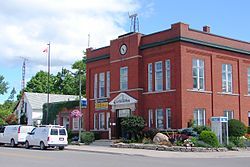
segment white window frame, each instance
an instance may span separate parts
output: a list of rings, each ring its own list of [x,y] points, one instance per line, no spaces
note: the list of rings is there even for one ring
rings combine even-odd
[[[203,59],[199,59],[195,58],[193,59],[192,60],[192,69],[193,85],[193,89],[198,90],[205,90],[205,72],[204,61]],[[195,86],[195,79],[197,83],[196,88]],[[194,72],[196,72],[197,76],[194,75]]]
[[[165,68],[166,82],[166,90],[170,90],[171,88],[171,68],[170,59],[167,59],[165,62]]]
[[[232,64],[222,64],[222,92],[228,93],[232,93],[233,91],[233,82],[232,84],[233,73]],[[223,75],[225,75],[225,78],[223,78]],[[230,85],[231,82],[231,87]],[[231,68],[231,72],[230,70]]]
[[[249,66],[248,71],[247,77],[248,83],[248,95],[250,95],[250,68]]]
[[[105,129],[105,116],[104,112],[100,112],[102,113],[99,113],[99,120],[98,118],[99,122],[98,120],[99,126],[100,131],[101,130]]]
[[[154,110],[150,109],[148,111],[148,127],[151,128],[152,128],[153,124],[153,111]]]
[[[127,90],[128,88],[128,67],[127,66],[125,67],[121,67],[120,70],[120,90]]]
[[[98,80],[97,82],[98,74],[95,74],[94,77],[94,99],[98,98],[97,97],[97,84]]]
[[[228,118],[228,120],[235,118],[234,117],[234,111],[232,110],[225,110],[224,112],[224,116]]]
[[[80,118],[74,118],[73,116],[72,121],[72,130],[79,130],[79,124]],[[82,124],[81,127],[82,129]]]
[[[155,62],[155,91],[162,91],[163,89],[163,74],[162,61],[157,61],[159,62]],[[161,66],[162,67],[158,69],[157,66],[159,63]]]
[[[96,130],[98,127],[98,123],[97,125],[98,121],[98,114],[96,113],[94,113],[94,118],[93,116],[94,122],[94,129]]]
[[[106,115],[106,128],[107,130],[110,126],[110,112],[107,112]]]
[[[107,71],[106,76],[107,77],[106,82],[106,91],[107,97],[110,97],[110,71]]]
[[[155,114],[156,115],[155,118],[156,122],[155,120],[156,124],[156,128],[159,129],[164,129],[164,118],[163,109],[159,108],[160,109],[156,109]],[[162,119],[158,119],[159,114],[157,113],[160,112],[162,113]],[[160,127],[159,127],[158,123],[159,125],[159,120],[162,120],[162,124],[161,122],[162,126]]]
[[[148,66],[148,92],[151,92],[153,88],[152,84],[153,85],[153,84],[152,81],[153,83],[153,79],[152,76],[153,78],[152,69],[153,71],[152,63],[149,63]]]
[[[171,129],[172,118],[171,113],[171,108],[166,108],[166,129]]]
[[[194,116],[194,125],[197,126],[205,126],[206,124],[206,113],[205,109],[201,108],[197,108],[199,109],[195,109],[193,114]],[[202,116],[203,114],[203,118],[200,118],[200,116]]]
[[[100,97],[105,97],[105,73],[100,73],[99,76],[99,97],[102,98]]]

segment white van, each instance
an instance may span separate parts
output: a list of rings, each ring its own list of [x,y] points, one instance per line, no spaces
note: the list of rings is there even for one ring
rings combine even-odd
[[[27,134],[33,130],[35,128],[32,126],[14,125],[9,125],[1,128],[0,135],[0,143],[3,144],[9,144],[13,147],[17,146],[19,144],[23,144],[25,143]]]
[[[33,146],[39,146],[41,150],[43,150],[49,147],[57,147],[60,149],[58,150],[63,150],[65,146],[69,145],[68,144],[67,137],[68,139],[67,131],[63,126],[55,125],[44,125],[46,126],[41,126],[34,129],[33,130],[32,132],[28,133],[27,138],[26,136],[25,148],[27,148],[27,149]]]

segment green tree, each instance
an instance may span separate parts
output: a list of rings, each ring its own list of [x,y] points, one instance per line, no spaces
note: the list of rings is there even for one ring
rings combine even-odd
[[[36,75],[32,77],[30,81],[27,82],[25,90],[27,92],[46,93],[47,93],[48,87],[47,88],[48,77],[48,73],[43,71],[39,71]],[[49,85],[50,87],[50,93],[55,93],[55,90],[53,85],[55,78],[53,75],[50,75]]]
[[[133,116],[124,118],[123,119],[121,123],[122,129],[129,133],[131,133],[132,137],[133,138],[137,137],[137,136],[139,133],[145,126],[145,122],[143,118],[139,116]]]
[[[8,101],[14,101],[15,96],[16,92],[15,88],[13,86],[13,88],[8,99]]]
[[[16,102],[7,100],[6,102],[5,100],[4,104],[1,104],[0,107],[0,125],[7,124],[11,124],[16,123],[16,118],[14,114],[12,113],[14,108],[16,104]]]
[[[6,93],[7,93],[8,86],[8,82],[4,81],[4,78],[1,74],[0,77],[0,94],[2,94],[2,95]]]

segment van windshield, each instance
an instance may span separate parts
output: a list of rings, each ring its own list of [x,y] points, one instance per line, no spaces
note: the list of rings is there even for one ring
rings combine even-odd
[[[66,130],[64,129],[59,129],[59,134],[62,135],[66,135]]]
[[[51,129],[50,135],[58,135],[58,129]]]

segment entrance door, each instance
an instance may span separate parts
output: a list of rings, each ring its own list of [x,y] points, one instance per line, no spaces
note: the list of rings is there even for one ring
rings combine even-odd
[[[119,138],[126,138],[126,133],[123,129],[122,131],[121,123],[123,119],[123,118],[128,117],[132,116],[131,115],[131,110],[129,109],[120,109],[116,111],[117,115],[116,126],[116,137]]]
[[[250,126],[250,112],[248,112],[248,126]]]

